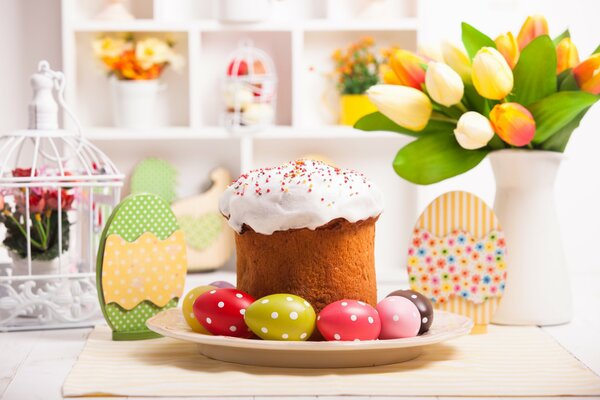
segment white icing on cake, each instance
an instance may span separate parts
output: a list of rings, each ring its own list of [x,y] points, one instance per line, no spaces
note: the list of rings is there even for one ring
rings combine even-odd
[[[352,223],[380,215],[383,208],[383,198],[381,192],[362,174],[352,170],[343,170],[315,160],[299,160],[277,167],[257,169],[242,175],[228,187],[220,199],[219,206],[221,213],[228,218],[229,225],[239,233],[244,223],[258,233],[271,234],[276,231],[304,228],[315,229],[337,218],[342,218]]]

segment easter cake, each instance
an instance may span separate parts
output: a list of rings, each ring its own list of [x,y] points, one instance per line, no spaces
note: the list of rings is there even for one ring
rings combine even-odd
[[[337,168],[316,160],[298,160],[276,167],[256,169],[242,175],[230,185],[220,199],[220,211],[228,220],[229,225],[236,231],[237,273],[237,288],[256,298],[278,293],[290,293],[308,300],[317,312],[329,304],[342,299],[353,299],[363,301],[373,306],[377,305],[376,281],[374,259],[375,224],[382,210],[383,199],[380,191],[362,174],[355,171]]]

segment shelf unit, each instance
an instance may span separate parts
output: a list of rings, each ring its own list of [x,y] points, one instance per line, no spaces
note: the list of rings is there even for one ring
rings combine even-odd
[[[214,18],[215,2],[186,0],[131,0],[129,6],[138,19],[130,21],[100,21],[92,19],[104,3],[100,0],[62,0],[63,69],[69,80],[66,96],[82,123],[84,134],[108,154],[126,175],[144,158],[152,156],[165,158],[180,170],[180,197],[198,193],[205,186],[209,171],[218,165],[227,167],[234,176],[251,167],[278,164],[301,156],[317,154],[328,158],[338,165],[364,171],[383,191],[388,207],[378,223],[377,252],[378,268],[389,272],[405,265],[407,241],[416,217],[416,188],[396,177],[391,166],[394,154],[408,139],[388,132],[362,132],[336,124],[337,96],[326,74],[333,68],[329,57],[333,50],[366,35],[372,36],[379,47],[396,45],[416,50],[418,27],[416,0],[386,0],[397,13],[374,19],[343,20],[327,18],[328,11],[337,0],[297,0],[274,2],[273,18],[258,23],[226,24]],[[180,74],[168,69],[161,79],[166,86],[164,102],[167,126],[137,131],[112,127],[110,108],[109,84],[104,72],[92,53],[91,40],[104,32],[133,32],[137,35],[170,36],[175,39],[177,51],[185,56],[186,66]],[[219,126],[222,109],[220,98],[222,80],[228,57],[240,40],[248,38],[271,55],[275,63],[279,80],[276,125],[255,134],[234,135]],[[174,13],[172,7],[181,9]]]

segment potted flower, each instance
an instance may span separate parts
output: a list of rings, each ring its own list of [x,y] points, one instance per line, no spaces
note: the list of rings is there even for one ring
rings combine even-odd
[[[93,41],[93,49],[96,56],[101,60],[111,77],[111,87],[114,124],[119,127],[132,128],[145,128],[154,126],[162,122],[157,120],[158,110],[158,95],[166,87],[160,84],[159,78],[169,65],[178,70],[183,64],[183,58],[174,52],[174,41],[152,37],[148,37],[138,40],[133,35],[129,34],[124,37],[106,35]]]
[[[69,250],[69,230],[71,223],[68,217],[68,212],[72,206],[74,198],[73,190],[68,188],[56,189],[47,189],[33,186],[29,191],[28,199],[24,188],[17,188],[8,190],[3,193],[0,202],[1,209],[0,222],[6,227],[6,235],[3,243],[13,260],[13,274],[20,275],[28,275],[28,247],[30,247],[31,265],[31,274],[36,275],[56,274],[59,270],[59,250],[61,246],[63,254]],[[32,173],[31,169],[24,169],[18,168],[12,171],[13,177],[30,177]],[[59,217],[62,225],[62,231],[59,235]],[[30,204],[27,211],[27,200]],[[29,224],[29,239],[27,232]],[[59,237],[62,242],[59,247]],[[39,175],[37,171],[33,176]]]
[[[556,216],[553,189],[554,179],[570,136],[600,94],[600,47],[584,61],[580,61],[577,49],[571,40],[568,30],[553,39],[549,36],[547,23],[543,16],[528,17],[517,36],[509,32],[492,39],[468,24],[462,23],[462,40],[466,51],[447,43],[443,47],[443,61],[432,61],[407,51],[397,51],[391,61],[397,84],[375,85],[367,92],[379,111],[364,117],[354,126],[359,129],[394,131],[416,138],[398,151],[393,166],[398,175],[415,184],[431,184],[460,174],[473,168],[489,155],[495,176],[497,189],[494,207],[506,234],[508,275],[505,294],[493,321],[498,323],[548,325],[568,322],[571,317],[571,301],[565,260]]]
[[[378,74],[378,62],[373,51],[374,43],[373,38],[366,37],[355,43],[350,44],[347,48],[334,50],[332,57],[336,67],[334,73],[337,85],[340,95],[340,123],[344,125],[353,125],[360,118],[377,110],[365,94],[370,87],[378,83],[379,79]]]

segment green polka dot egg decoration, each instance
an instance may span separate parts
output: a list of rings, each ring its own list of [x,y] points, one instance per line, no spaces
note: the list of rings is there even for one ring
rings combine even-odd
[[[133,194],[126,198],[115,208],[106,225],[101,237],[97,261],[97,281],[100,304],[104,315],[113,332],[113,340],[135,340],[159,337],[159,335],[149,330],[145,324],[147,319],[166,309],[175,307],[183,292],[187,266],[186,245],[183,232],[179,227],[175,216],[164,199],[155,194]]]

